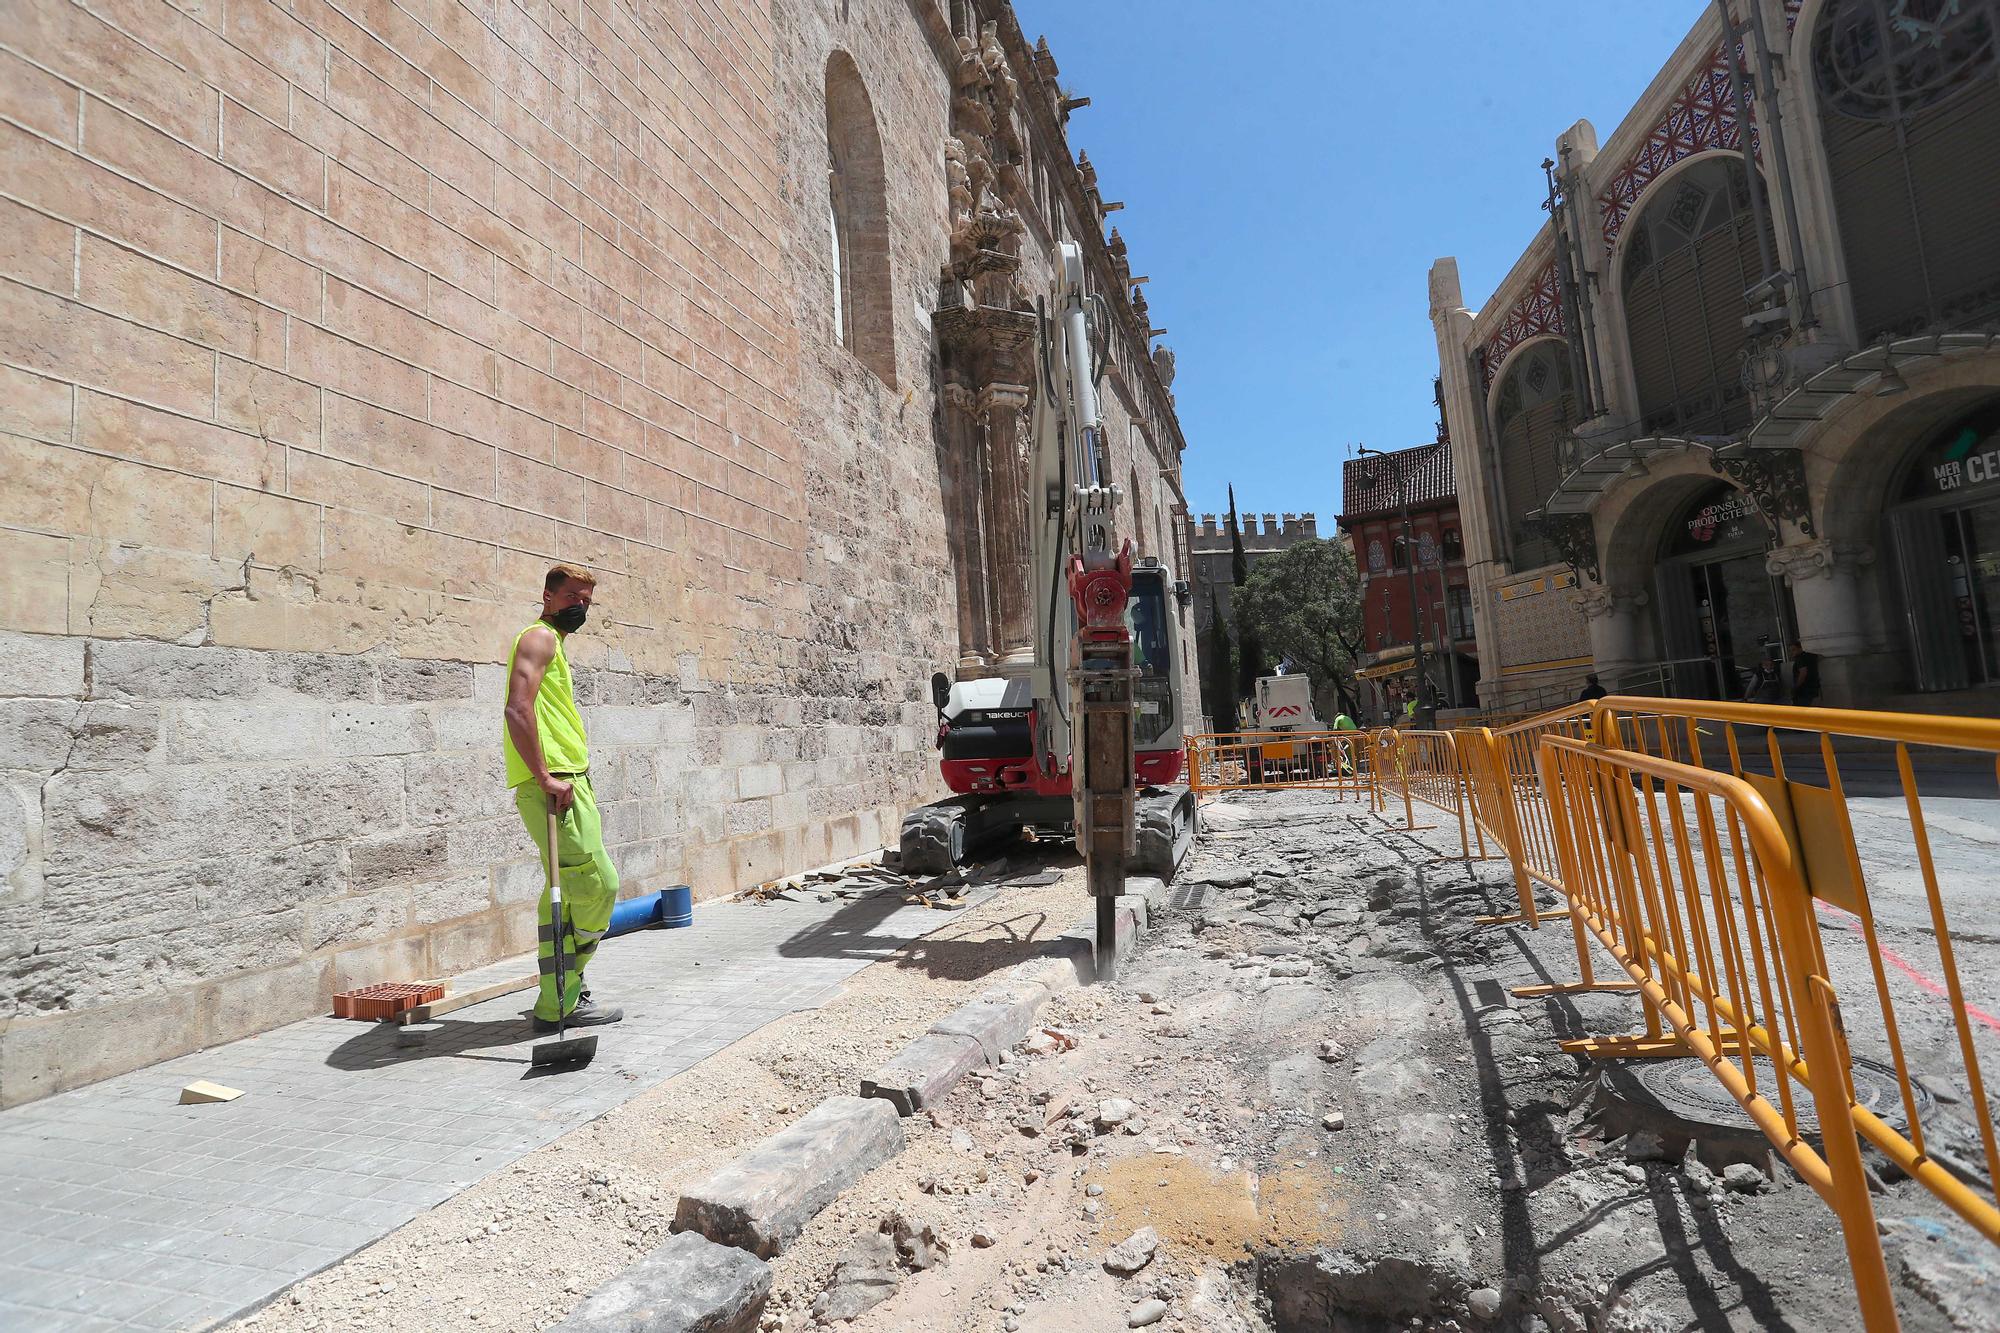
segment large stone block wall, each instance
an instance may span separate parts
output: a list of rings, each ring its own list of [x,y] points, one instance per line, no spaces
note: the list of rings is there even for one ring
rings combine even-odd
[[[153,0],[16,6],[0,41],[0,632],[0,878],[0,1101],[9,1104],[320,1010],[337,985],[451,973],[530,946],[537,873],[497,763],[502,663],[553,558],[599,571],[598,611],[571,644],[612,851],[630,891],[689,881],[702,896],[882,844],[904,806],[935,791],[925,679],[950,653],[951,600],[926,402],[802,356],[800,256],[825,214],[786,174],[785,135],[825,136],[788,116],[776,17],[768,5],[329,0],[174,7]],[[943,205],[934,150],[903,148],[903,250],[934,246]],[[932,63],[903,79],[938,124],[949,89]],[[907,301],[898,351],[921,384],[928,342]],[[892,29],[904,4],[855,5]]]
[[[687,881],[704,897],[882,845],[908,806],[939,795],[927,678],[959,659],[952,534],[945,529],[934,313],[949,242],[945,152],[959,54],[951,24],[999,16],[1018,76],[1054,100],[1053,64],[1028,48],[999,0],[952,13],[928,0],[722,0],[692,8],[629,0],[56,1],[16,7],[0,31],[0,705],[0,1104],[12,1104],[322,1010],[336,987],[452,973],[531,947],[539,871],[500,774],[503,665],[553,559],[589,564],[602,578],[589,628],[569,641],[610,848],[629,893]],[[827,221],[826,63],[838,49],[861,71],[882,145],[888,249],[894,377],[862,363],[834,334]],[[1118,391],[1107,404],[1114,469],[1144,503],[1144,549],[1172,558],[1180,437],[1138,324],[1118,327]],[[1033,229],[1023,280],[1046,292],[1055,237],[1104,220],[1044,120],[1028,127],[1064,218]]]

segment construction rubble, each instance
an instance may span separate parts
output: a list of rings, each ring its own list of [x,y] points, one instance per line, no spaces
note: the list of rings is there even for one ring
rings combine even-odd
[[[1691,1138],[1634,1123],[1559,1038],[1627,1029],[1638,1011],[1629,994],[1515,999],[1510,987],[1565,978],[1573,959],[1566,921],[1492,928],[1474,919],[1508,909],[1514,888],[1501,863],[1443,860],[1436,832],[1399,832],[1357,806],[1281,791],[1204,806],[1204,838],[1183,873],[1135,909],[1145,930],[1112,985],[1064,982],[1075,951],[1060,935],[1086,907],[1073,863],[1055,876],[974,874],[1001,892],[952,921],[991,955],[970,967],[936,935],[857,975],[837,1002],[782,1022],[520,1163],[497,1188],[475,1187],[243,1322],[255,1330],[609,1328],[935,1330],[1053,1333],[1103,1329],[1544,1331],[1858,1328],[1838,1231],[1816,1195],[1746,1137]],[[1885,1180],[1878,1200],[1906,1330],[1998,1328],[2000,1276],[1988,1249],[1908,1184]],[[1004,1017],[1014,1036],[900,1117],[855,1094],[874,1074],[1001,1006],[1000,991],[1029,997]],[[779,893],[924,893],[877,866],[781,886]],[[675,1287],[717,1292],[692,1314],[648,1295],[646,1266],[663,1264]],[[707,1266],[673,1268],[682,1250]]]

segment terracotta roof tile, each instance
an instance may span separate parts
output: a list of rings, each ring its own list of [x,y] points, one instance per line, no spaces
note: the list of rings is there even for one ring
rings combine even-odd
[[[1376,455],[1347,459],[1343,469],[1343,502],[1341,519],[1396,510],[1398,503],[1395,466],[1399,465],[1407,481],[1410,506],[1417,508],[1455,500],[1455,476],[1449,443],[1435,443],[1387,453],[1393,464]]]

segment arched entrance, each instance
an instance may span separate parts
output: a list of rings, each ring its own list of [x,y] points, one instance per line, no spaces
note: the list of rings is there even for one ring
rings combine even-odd
[[[2000,398],[1993,398],[1934,430],[1912,450],[1887,515],[1916,688],[1924,692],[2000,684]]]
[[[1796,619],[1789,588],[1766,567],[1772,534],[1754,500],[1724,480],[1701,487],[1669,524],[1661,542],[1654,589],[1664,660],[1683,667],[1672,674],[1675,694],[1728,699],[1741,698],[1760,662],[1776,663],[1782,680],[1785,652],[1794,635]]]

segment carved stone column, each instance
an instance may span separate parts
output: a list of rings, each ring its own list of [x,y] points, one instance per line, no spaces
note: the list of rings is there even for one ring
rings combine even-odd
[[[1792,590],[1802,645],[1826,657],[1847,657],[1869,651],[1859,583],[1862,569],[1874,560],[1874,549],[1854,543],[1807,539],[1779,547],[1767,556],[1767,572],[1784,577]]]
[[[940,477],[947,535],[957,594],[959,665],[960,676],[977,675],[992,660],[985,533],[981,502],[980,426],[975,394],[961,383],[946,384],[943,394],[945,448],[940,459]]]
[[[1033,654],[1034,619],[1028,586],[1030,461],[1023,410],[1031,400],[1037,318],[1019,283],[1020,241],[1026,227],[1008,199],[1021,188],[1022,145],[1013,121],[1017,84],[1000,41],[997,24],[968,7],[954,12],[959,58],[954,70],[950,133],[941,149],[950,212],[948,259],[940,278],[940,302],[933,318],[946,394],[942,472],[949,477],[945,514],[958,583],[961,677],[1022,668]]]
[[[1003,668],[1025,668],[1033,661],[1035,622],[1030,584],[1031,465],[1026,410],[1033,399],[1030,388],[1025,384],[991,383],[978,394],[978,409],[984,436],[984,525],[987,536],[987,575],[991,598],[991,645]]]
[[[1650,625],[1644,611],[1650,600],[1650,594],[1642,589],[1610,588],[1596,584],[1582,584],[1571,596],[1572,605],[1586,618],[1596,669],[1601,673],[1616,673],[1642,666],[1652,659]]]
[[[1020,420],[1033,392],[1029,387],[1036,319],[1033,313],[981,305],[942,308],[934,318],[943,369],[947,375],[945,453],[940,469],[952,478],[953,496],[947,499],[947,528],[960,588],[960,673],[974,673],[1023,661],[1033,642],[1032,602],[1028,601],[1029,471],[1027,431]]]

